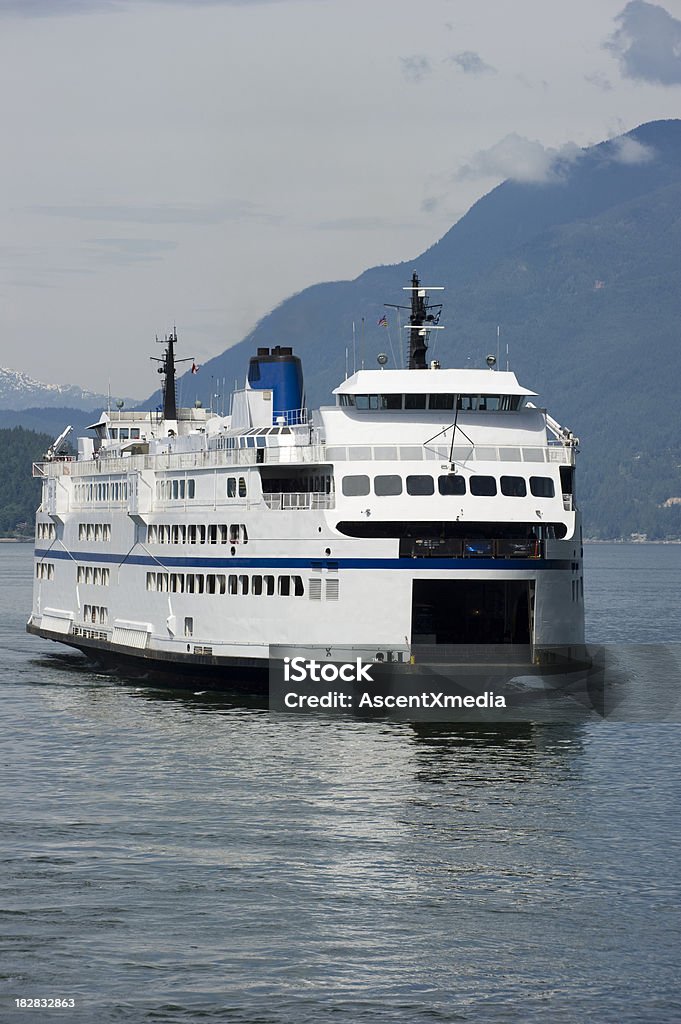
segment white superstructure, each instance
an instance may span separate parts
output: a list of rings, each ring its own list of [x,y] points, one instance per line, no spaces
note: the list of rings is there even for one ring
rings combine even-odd
[[[36,517],[35,584],[29,631],[82,649],[217,673],[266,665],[272,646],[361,651],[371,657],[408,663],[419,650],[463,644],[524,644],[533,660],[545,649],[578,647],[584,641],[581,530],[574,489],[576,439],[533,403],[534,393],[519,384],[514,374],[493,368],[456,370],[424,366],[427,300],[415,277],[410,325],[422,348],[412,347],[419,369],[359,370],[335,389],[335,403],[307,416],[299,362],[289,349],[257,350],[244,389],[234,395],[230,417],[214,415],[204,409],[174,408],[174,336],[168,339],[162,368],[167,378],[163,413],[109,412],[93,425],[95,439],[79,438],[77,458],[59,456],[59,443],[33,472],[43,480],[42,501]]]

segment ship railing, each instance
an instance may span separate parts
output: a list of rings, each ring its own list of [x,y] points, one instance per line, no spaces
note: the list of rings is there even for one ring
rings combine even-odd
[[[576,449],[563,446],[494,446],[490,445],[456,446],[452,449],[446,446],[403,445],[329,445],[317,444],[221,450],[215,449],[192,452],[171,452],[153,455],[136,455],[88,460],[65,460],[34,463],[33,477],[51,477],[69,475],[76,477],[106,474],[120,474],[143,470],[156,471],[176,471],[206,468],[292,463],[313,464],[332,462],[428,461],[462,463],[477,462],[550,463],[564,465],[574,465]]]
[[[298,426],[307,425],[310,421],[309,412],[307,408],[303,407],[298,409],[276,410],[273,413],[273,424],[277,425]]]
[[[270,510],[280,510],[303,509],[307,510],[324,509],[330,509],[335,507],[335,499],[333,494],[317,492],[275,492],[263,494],[263,499]]]
[[[87,626],[73,625],[71,629],[71,635],[91,639],[107,641],[111,636],[111,629],[100,629]]]
[[[575,459],[575,450],[564,447],[504,445],[457,445],[452,448],[445,445],[410,445],[385,443],[381,445],[326,445],[326,459],[330,462],[356,461],[432,461],[465,464],[470,462],[553,463],[572,465]]]
[[[427,538],[421,539],[404,538],[400,542],[399,555],[403,558],[458,558],[475,559],[479,558],[506,559],[541,559],[545,557],[543,542],[536,538],[522,539]]]
[[[81,477],[128,473],[147,470],[156,472],[207,469],[221,467],[236,467],[263,464],[301,463],[312,464],[326,461],[324,445],[316,444],[303,447],[297,446],[284,446],[261,449],[205,450],[181,453],[173,452],[154,455],[142,455],[74,461],[68,463],[46,462],[33,464],[33,476],[42,478],[69,475],[75,477]]]

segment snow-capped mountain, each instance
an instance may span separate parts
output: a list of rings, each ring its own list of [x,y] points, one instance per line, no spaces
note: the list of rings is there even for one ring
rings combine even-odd
[[[74,385],[49,384],[37,381],[22,372],[0,367],[0,410],[20,410],[39,407],[44,408],[65,407],[86,410],[98,410],[107,407],[108,396],[88,391]],[[138,403],[133,399],[125,399],[126,406],[133,407]],[[111,402],[115,403],[118,396],[111,396]]]

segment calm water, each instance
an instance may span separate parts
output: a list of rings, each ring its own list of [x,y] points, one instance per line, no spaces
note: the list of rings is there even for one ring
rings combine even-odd
[[[31,553],[27,546],[0,545],[2,752],[0,867],[0,1019],[261,1024],[336,1022],[618,1022],[678,1022],[681,933],[681,748],[678,725],[613,723],[555,726],[439,727],[272,716],[256,705],[233,704],[223,697],[175,693],[118,683],[84,668],[80,659],[23,633],[30,601]],[[681,546],[593,546],[586,548],[590,640],[625,643],[681,640]],[[15,996],[75,997],[76,1010],[14,1010]]]

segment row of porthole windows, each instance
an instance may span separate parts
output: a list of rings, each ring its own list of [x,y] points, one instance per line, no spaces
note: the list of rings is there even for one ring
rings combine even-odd
[[[248,543],[248,533],[246,524],[155,524],[147,527],[147,543],[154,544],[227,544]]]
[[[107,523],[79,523],[78,528],[78,537],[79,541],[107,542],[111,540],[111,525]]]
[[[56,540],[56,526],[52,523],[38,523],[36,527],[36,539],[41,540]]]
[[[48,562],[40,562],[36,564],[36,578],[40,580],[53,580],[55,575],[55,567],[54,563]]]
[[[110,569],[106,567],[83,565],[77,565],[77,583],[106,586],[110,585]]]
[[[464,495],[468,491],[475,496],[495,496],[499,491],[496,477],[485,475],[473,475],[466,478],[457,473],[438,476],[437,483],[439,495]],[[373,493],[377,496],[397,496],[403,493],[405,481],[398,474],[376,475],[373,479]],[[432,496],[435,492],[435,479],[427,474],[414,474],[406,477],[406,493],[412,496]],[[345,496],[365,496],[370,494],[370,479],[368,475],[351,475],[343,477],[342,492]],[[521,497],[527,496],[527,482],[524,477],[505,475],[500,478],[499,483],[502,495]],[[534,497],[551,498],[555,496],[555,486],[552,477],[531,476],[529,480],[530,492]]]
[[[152,591],[198,594],[215,594],[269,596],[287,596],[302,597],[304,593],[303,579],[298,575],[260,575],[207,573],[209,574],[188,573],[149,572],[146,575],[146,589]]]
[[[86,623],[104,625],[108,623],[108,607],[85,604],[83,607],[83,621]]]
[[[156,481],[156,496],[157,500],[190,500],[195,498],[195,479],[190,479],[176,478],[174,479],[165,479]]]
[[[74,484],[74,498],[77,503],[96,502],[127,501],[128,495],[128,486],[127,481],[99,481],[95,482],[78,482]]]

